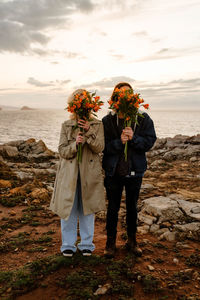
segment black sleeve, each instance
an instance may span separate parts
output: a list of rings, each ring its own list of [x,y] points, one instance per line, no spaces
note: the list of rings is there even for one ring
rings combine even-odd
[[[154,125],[152,120],[145,112],[144,117],[144,119],[141,119],[141,124],[138,125],[138,130],[135,131],[137,132],[133,135],[133,139],[128,143],[133,147],[133,149],[146,152],[150,150],[154,144],[156,140],[156,135]]]

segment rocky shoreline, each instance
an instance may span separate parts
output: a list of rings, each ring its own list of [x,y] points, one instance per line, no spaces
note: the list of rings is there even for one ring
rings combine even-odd
[[[200,135],[190,137],[179,135],[172,138],[166,138],[158,139],[152,150],[147,153],[148,163],[148,169],[145,175],[142,187],[140,200],[138,205],[140,211],[138,217],[139,222],[138,233],[143,234],[149,232],[153,233],[160,239],[166,239],[170,241],[184,237],[190,237],[200,240],[200,139]],[[39,203],[42,201],[49,201],[52,193],[59,158],[59,154],[48,149],[42,140],[38,141],[32,138],[25,141],[21,140],[9,142],[0,146],[0,160],[2,171],[7,168],[8,176],[0,180],[0,186],[3,191],[3,195],[9,201],[9,197],[15,195],[24,195],[26,203]],[[10,176],[14,176],[16,180],[24,182],[24,185],[12,188],[12,183],[9,179]],[[122,219],[125,214],[125,209],[123,203],[120,212]],[[105,213],[100,213],[98,217],[105,218]]]
[[[126,239],[125,201],[122,201],[120,212],[120,226],[118,236],[118,244],[119,252],[114,263],[118,264],[120,260],[128,259],[126,268],[129,269],[129,262],[133,264],[132,270],[133,282],[137,286],[135,299],[151,299],[153,294],[156,299],[163,299],[156,296],[162,289],[163,297],[167,295],[169,299],[199,300],[198,294],[200,290],[200,266],[199,262],[200,256],[199,248],[200,234],[200,135],[190,137],[178,135],[173,138],[158,139],[153,148],[147,153],[148,167],[144,177],[138,204],[138,241],[144,252],[144,257],[136,262],[128,258],[122,247]],[[13,279],[6,284],[3,278],[7,278],[7,273],[16,268],[32,264],[36,266],[39,260],[47,259],[50,264],[52,254],[56,261],[61,259],[58,255],[60,244],[60,219],[48,209],[52,193],[57,168],[59,160],[59,154],[48,149],[43,141],[37,141],[32,138],[25,141],[21,140],[9,142],[0,146],[0,249],[1,255],[0,266],[5,272],[0,272],[0,296],[8,297],[23,294],[26,300],[27,291],[39,286],[38,278],[33,276],[35,286],[25,282],[16,288]],[[102,263],[106,266],[102,256],[106,238],[105,221],[106,212],[102,212],[96,215],[95,232],[96,253],[101,257]],[[49,286],[53,285],[57,288],[56,274],[52,272],[48,283],[44,280],[41,284]],[[44,292],[39,287],[35,292],[34,297],[39,299]],[[116,285],[111,283],[104,293],[109,293],[109,289],[115,293]],[[151,288],[160,281],[161,285],[158,290]],[[61,296],[67,294],[63,287],[59,291]],[[51,293],[46,290],[46,299],[51,298]],[[140,292],[142,284],[149,284],[143,288],[144,292]],[[114,293],[110,299],[118,299]],[[160,263],[164,264],[164,270],[159,267]],[[63,279],[62,270],[59,269],[59,274]],[[102,271],[102,277],[107,270]],[[186,295],[182,299],[180,295]],[[127,289],[132,288],[131,284]],[[98,255],[95,259],[99,260]],[[191,281],[186,280],[189,277]],[[94,272],[98,272],[95,268]]]

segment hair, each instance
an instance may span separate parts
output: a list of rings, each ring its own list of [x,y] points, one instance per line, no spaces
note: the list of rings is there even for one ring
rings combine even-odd
[[[129,87],[133,92],[133,89],[131,85],[129,83],[125,82],[121,82],[119,83],[115,86],[111,96],[111,100],[114,101],[116,101],[116,97],[115,99],[114,95],[115,97],[114,93],[115,95],[115,90],[118,89],[119,89],[125,86]]]

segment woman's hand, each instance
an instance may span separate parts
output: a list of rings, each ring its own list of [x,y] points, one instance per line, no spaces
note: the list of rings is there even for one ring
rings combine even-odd
[[[121,136],[121,140],[124,145],[128,140],[128,136],[122,132]]]
[[[76,138],[76,143],[77,145],[81,143],[82,145],[84,141],[84,138],[81,132],[79,132]]]
[[[89,130],[90,126],[88,121],[86,120],[81,119],[79,120],[78,121],[78,125],[79,127],[84,129],[85,133],[86,132]]]
[[[132,140],[134,134],[132,128],[130,127],[126,127],[123,131],[122,133],[126,135],[128,138],[128,140]]]

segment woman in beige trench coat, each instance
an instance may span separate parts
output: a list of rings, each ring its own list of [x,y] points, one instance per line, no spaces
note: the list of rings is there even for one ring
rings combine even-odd
[[[50,205],[51,210],[60,216],[61,220],[62,245],[61,250],[64,256],[72,256],[76,252],[77,248],[81,251],[84,256],[90,256],[95,247],[93,243],[94,225],[94,213],[105,209],[105,205],[104,192],[100,154],[104,148],[104,134],[102,122],[95,118],[88,122],[83,120],[78,120],[78,125],[84,129],[82,134],[79,128],[73,129],[77,123],[77,117],[75,114],[74,118],[65,121],[62,125],[58,150],[60,155],[60,160],[56,177],[53,194]],[[82,162],[78,163],[77,158],[77,145],[82,142]],[[76,248],[77,234],[77,224],[78,218],[81,238],[80,242]],[[69,98],[68,102],[72,101],[77,94],[81,95],[84,90],[80,89],[74,92]]]

